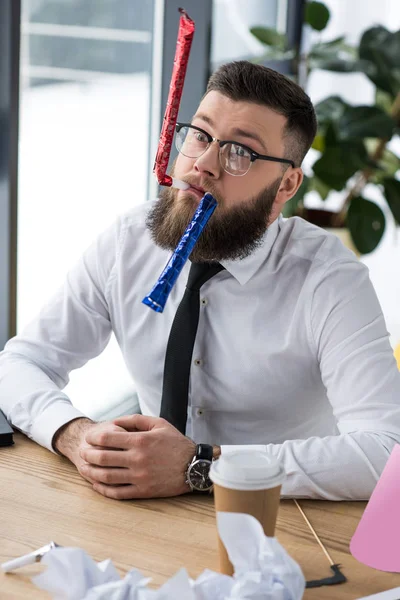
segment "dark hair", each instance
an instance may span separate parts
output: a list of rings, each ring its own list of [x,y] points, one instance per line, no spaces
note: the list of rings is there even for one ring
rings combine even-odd
[[[296,166],[300,166],[316,135],[317,123],[315,112],[311,100],[301,87],[280,73],[264,66],[246,61],[235,61],[223,65],[211,75],[208,84],[206,94],[211,91],[217,91],[235,101],[245,101],[263,105],[279,113],[287,118],[284,135],[287,140],[285,144],[286,158],[293,160]]]

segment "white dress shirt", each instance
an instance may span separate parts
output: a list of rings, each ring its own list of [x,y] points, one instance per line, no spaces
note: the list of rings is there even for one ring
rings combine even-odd
[[[389,342],[382,312],[365,266],[334,236],[299,218],[279,218],[268,229],[259,248],[245,260],[223,262],[224,269],[201,287],[200,317],[191,370],[187,433],[197,442],[221,445],[223,452],[246,445],[260,445],[282,461],[287,477],[282,490],[284,496],[340,499],[368,499],[395,443],[400,441],[400,378]],[[113,330],[137,389],[143,414],[159,416],[165,354],[171,325],[186,284],[190,263],[186,264],[171,293],[163,313],[156,313],[141,302],[150,291],[171,254],[154,245],[144,223],[150,202],[121,217],[92,244],[66,278],[65,284],[22,333],[9,341],[0,356],[0,407],[15,427],[51,450],[53,436],[61,425],[81,415],[62,390],[68,382],[69,373],[103,351]]]

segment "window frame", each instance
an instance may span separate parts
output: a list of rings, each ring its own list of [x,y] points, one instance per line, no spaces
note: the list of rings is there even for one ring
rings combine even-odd
[[[19,89],[21,10],[21,0],[3,0],[0,4],[0,350],[4,347],[5,342],[16,333],[17,264],[17,204],[18,182],[18,140],[19,118]]]

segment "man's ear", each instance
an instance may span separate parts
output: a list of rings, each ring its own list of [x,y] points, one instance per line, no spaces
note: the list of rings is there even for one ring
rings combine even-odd
[[[298,168],[288,168],[283,177],[276,196],[276,202],[281,211],[286,202],[290,200],[297,192],[300,187],[303,180],[304,175],[302,170],[299,166]]]

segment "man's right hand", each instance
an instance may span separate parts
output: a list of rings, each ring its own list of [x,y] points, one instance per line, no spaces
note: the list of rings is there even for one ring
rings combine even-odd
[[[53,440],[53,447],[61,454],[67,457],[76,467],[81,476],[93,484],[93,481],[81,471],[81,467],[87,464],[81,456],[81,451],[85,448],[91,447],[85,440],[86,433],[90,430],[94,429],[98,431],[115,432],[126,432],[126,430],[110,422],[106,422],[96,423],[87,418],[78,418],[62,426],[56,433]]]

